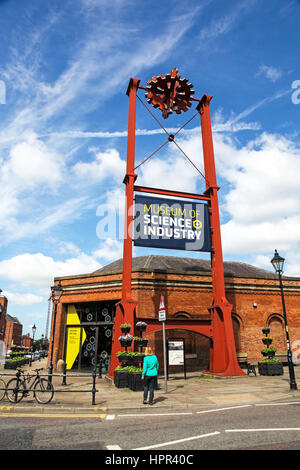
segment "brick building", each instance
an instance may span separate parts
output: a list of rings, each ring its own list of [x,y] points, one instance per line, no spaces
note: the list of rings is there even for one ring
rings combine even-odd
[[[11,315],[7,314],[6,315],[6,325],[4,338],[4,342],[8,350],[9,349],[10,349],[12,345],[19,346],[21,346],[22,342],[22,332],[23,326],[16,317],[12,317]]]
[[[191,370],[208,367],[210,342],[209,334],[204,333],[210,329],[210,317],[209,308],[212,302],[212,289],[210,261],[188,258],[150,255],[134,258],[132,265],[132,296],[138,303],[136,311],[136,321],[143,320],[149,325],[157,324],[160,295],[164,295],[167,314],[166,331],[166,338],[184,338],[187,368]],[[122,281],[122,260],[118,260],[90,274],[55,278],[55,285],[60,280],[64,292],[57,307],[53,363],[62,357],[67,363],[67,369],[90,369],[102,357],[107,371],[109,366],[114,323],[114,312],[116,303],[121,299]],[[261,327],[270,326],[274,344],[279,354],[286,354],[286,344],[280,292],[278,278],[274,273],[244,263],[234,262],[224,262],[224,268],[227,300],[233,305],[232,317],[236,348],[240,356],[247,354],[249,362],[261,360],[262,338]],[[300,350],[300,278],[283,277],[291,343],[295,360]],[[160,331],[146,332],[146,336],[154,347],[159,358],[160,364],[163,364],[162,349],[162,332],[160,327]],[[190,331],[197,326],[202,333]]]

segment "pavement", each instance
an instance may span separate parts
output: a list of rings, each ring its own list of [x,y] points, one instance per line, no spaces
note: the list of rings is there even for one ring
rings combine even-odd
[[[158,377],[158,385],[159,389],[155,391],[153,406],[142,404],[143,392],[116,388],[111,380],[104,376],[96,378],[96,385],[95,404],[93,404],[92,388],[93,384],[92,376],[67,372],[66,385],[62,385],[62,375],[52,377],[55,393],[51,402],[46,405],[38,404],[31,393],[20,402],[16,404],[9,402],[6,396],[0,403],[0,416],[7,413],[12,414],[36,415],[41,414],[61,414],[80,416],[88,416],[92,415],[101,416],[113,415],[119,413],[135,413],[140,410],[159,413],[196,408],[206,409],[263,403],[275,404],[279,402],[300,402],[300,365],[294,367],[298,390],[290,390],[290,384],[288,367],[284,367],[284,374],[280,376],[269,376],[251,375],[228,377],[214,377],[210,375],[204,375],[201,371],[187,372],[185,380],[183,373],[170,374],[166,389],[163,375]],[[23,367],[24,371],[29,372],[37,368],[45,368],[40,374],[47,374],[47,358],[34,362],[30,368],[27,366]],[[1,365],[0,370],[1,377],[7,382],[16,371],[5,370]]]

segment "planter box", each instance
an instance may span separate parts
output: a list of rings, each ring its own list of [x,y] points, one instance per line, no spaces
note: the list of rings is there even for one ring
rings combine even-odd
[[[258,366],[259,374],[261,375],[268,376],[279,375],[283,375],[283,367],[282,363],[260,363],[259,361]]]
[[[144,389],[143,382],[141,377],[141,373],[129,373],[129,386],[131,390],[136,391],[141,391]]]
[[[127,371],[114,371],[114,383],[117,388],[127,388],[129,385],[128,381],[128,377],[129,375]]]
[[[130,347],[132,343],[132,339],[131,341],[125,340],[118,340],[120,341],[120,345],[123,347]]]
[[[125,354],[123,355],[119,355],[118,358],[119,362],[132,362],[132,358]]]
[[[132,361],[135,363],[142,363],[144,359],[144,355],[137,355],[139,356],[134,356],[132,357]]]
[[[134,342],[137,347],[143,347],[147,346],[148,342],[149,341],[145,339],[145,340],[136,341]]]

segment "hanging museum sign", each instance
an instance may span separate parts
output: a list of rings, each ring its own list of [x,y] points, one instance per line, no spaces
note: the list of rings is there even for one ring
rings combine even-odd
[[[207,204],[203,203],[154,197],[135,195],[134,244],[137,246],[161,248],[194,251],[203,251],[207,252],[211,250],[209,219],[208,208]]]

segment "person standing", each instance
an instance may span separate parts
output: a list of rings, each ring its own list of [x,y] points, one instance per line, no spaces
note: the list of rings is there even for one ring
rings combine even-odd
[[[149,393],[149,405],[153,405],[154,393],[154,389],[157,382],[157,376],[158,372],[159,364],[158,360],[151,347],[147,347],[145,350],[145,355],[143,363],[142,379],[144,380],[144,387],[143,404],[147,404],[148,391]]]

